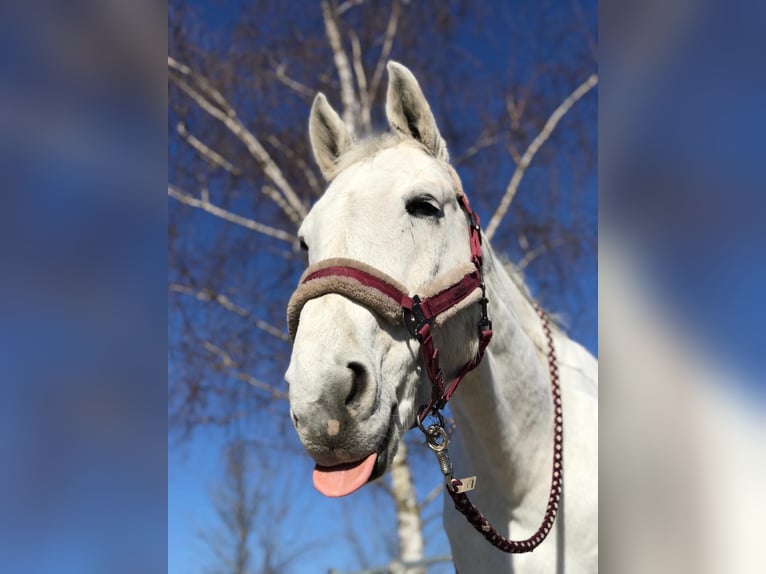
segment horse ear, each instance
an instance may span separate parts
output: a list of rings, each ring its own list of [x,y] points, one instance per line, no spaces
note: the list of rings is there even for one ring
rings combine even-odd
[[[397,62],[389,61],[387,66],[389,78],[386,106],[387,119],[394,130],[404,133],[422,143],[434,157],[448,161],[449,157],[446,146],[437,128],[436,123],[428,103],[416,79],[410,70]]]
[[[329,104],[324,94],[318,93],[314,100],[310,113],[309,128],[310,141],[315,159],[324,177],[329,181],[334,176],[336,163],[339,157],[351,147],[351,136],[344,123],[337,113]]]

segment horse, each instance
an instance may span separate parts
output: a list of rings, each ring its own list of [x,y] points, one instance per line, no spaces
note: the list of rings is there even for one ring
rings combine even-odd
[[[290,415],[301,442],[315,463],[314,486],[326,496],[344,496],[385,474],[407,429],[420,426],[436,455],[449,442],[449,468],[442,468],[453,501],[462,482],[452,477],[452,468],[460,475],[475,475],[478,481],[470,499],[502,538],[532,537],[548,507],[557,506],[558,515],[537,538],[533,552],[511,553],[498,551],[445,499],[443,520],[458,573],[590,573],[598,571],[598,463],[597,360],[554,325],[550,327],[521,280],[491,248],[469,206],[430,107],[413,73],[393,60],[389,63],[385,112],[391,131],[356,140],[322,93],[316,94],[309,117],[309,137],[314,157],[328,185],[299,228],[300,245],[308,252],[308,267],[288,305],[288,322],[294,345],[285,378],[289,387]],[[438,420],[447,397],[457,430],[449,438]]]

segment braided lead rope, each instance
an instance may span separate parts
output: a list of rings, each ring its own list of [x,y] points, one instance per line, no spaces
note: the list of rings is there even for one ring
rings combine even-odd
[[[551,330],[547,316],[535,302],[534,307],[541,320],[548,347],[548,361],[550,374],[555,423],[552,479],[547,508],[541,524],[535,533],[525,540],[517,541],[507,539],[495,530],[464,492],[457,492],[458,487],[462,486],[461,481],[453,478],[447,485],[447,491],[453,499],[456,509],[465,515],[470,524],[498,549],[508,553],[522,553],[531,552],[546,538],[552,527],[557,514],[563,486],[563,415],[558,371]]]

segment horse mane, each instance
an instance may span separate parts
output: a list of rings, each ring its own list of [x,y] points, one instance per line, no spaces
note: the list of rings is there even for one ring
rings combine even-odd
[[[489,251],[486,247],[488,243],[484,237],[483,243],[486,249],[490,254],[488,261],[490,266],[499,266],[508,276],[511,281],[523,297],[529,304],[534,305],[536,302],[526,284],[524,273],[503,253],[499,254],[490,248]]]
[[[536,304],[542,307],[532,295],[525,281],[525,274],[504,254],[498,254],[492,251],[492,259],[493,264],[498,264],[507,274],[511,281],[523,297],[529,304],[534,306]],[[557,313],[552,313],[546,310],[550,324],[554,328],[563,332],[568,325],[565,317]]]
[[[533,303],[535,302],[526,284],[524,273],[504,254],[499,255],[495,254],[495,257],[500,265],[507,273],[514,284],[529,303]]]

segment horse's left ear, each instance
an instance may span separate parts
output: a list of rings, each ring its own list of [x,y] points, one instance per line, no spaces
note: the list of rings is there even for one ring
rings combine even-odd
[[[351,136],[343,121],[337,113],[330,105],[322,92],[316,95],[311,109],[309,123],[309,135],[314,156],[321,171],[326,180],[330,181],[335,175],[337,159],[351,147]]]
[[[439,132],[429,105],[417,81],[411,71],[405,66],[390,60],[387,66],[389,78],[386,106],[386,115],[391,126],[396,130],[414,138],[422,143],[434,157],[448,162],[449,158],[446,145]]]

